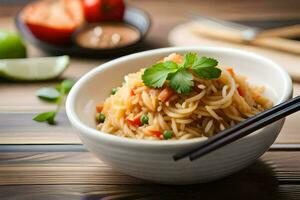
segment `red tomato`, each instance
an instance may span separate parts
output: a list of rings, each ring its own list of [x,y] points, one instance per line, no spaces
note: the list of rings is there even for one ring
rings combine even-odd
[[[50,43],[59,44],[65,44],[70,42],[71,36],[74,31],[83,23],[84,19],[83,14],[82,5],[80,0],[59,0],[55,1],[38,1],[29,5],[25,7],[21,14],[22,19],[34,36],[42,40],[46,41]]]
[[[83,0],[83,4],[85,19],[89,22],[95,22],[99,21],[100,17],[100,12],[101,0]]]
[[[115,21],[122,20],[124,15],[125,9],[125,5],[123,0],[83,0],[83,3],[85,18],[88,22],[97,22],[101,21],[110,20]]]
[[[137,116],[136,117],[132,119],[128,118],[126,118],[126,122],[130,125],[135,126],[141,126],[142,124],[140,118],[142,116],[139,115]]]

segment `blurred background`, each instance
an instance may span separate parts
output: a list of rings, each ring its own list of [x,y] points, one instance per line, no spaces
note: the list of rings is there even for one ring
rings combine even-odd
[[[202,15],[206,15],[220,18],[230,20],[283,20],[300,19],[300,1],[296,0],[287,0],[283,1],[279,0],[187,0],[183,1],[179,0],[127,0],[126,3],[141,8],[150,14],[152,22],[150,33],[148,34],[147,41],[151,46],[155,47],[170,46],[166,38],[171,28],[190,19],[187,13],[192,11]],[[30,1],[31,0],[0,0],[0,16],[13,16],[18,11],[21,6]]]
[[[0,0],[0,148],[0,186],[0,200],[5,193],[8,199],[34,199],[29,195],[35,195],[39,199],[53,199],[58,191],[64,199],[73,190],[77,190],[70,199],[79,199],[81,193],[87,196],[80,199],[98,199],[97,192],[101,184],[115,185],[116,191],[121,187],[125,188],[125,193],[134,187],[140,192],[144,193],[139,182],[135,184],[127,176],[117,174],[105,165],[98,170],[97,161],[82,148],[81,142],[68,122],[63,106],[57,116],[57,126],[51,126],[46,123],[38,123],[32,119],[38,114],[56,109],[56,105],[39,97],[37,93],[45,88],[56,90],[63,81],[78,80],[87,72],[107,61],[134,52],[172,46],[206,46],[229,47],[254,52],[274,60],[287,70],[294,82],[294,95],[300,95],[300,39],[300,0],[125,0],[104,0],[119,9],[109,9],[114,15],[99,16],[100,4],[96,4],[96,12],[86,3],[85,19],[81,19],[63,40],[57,40],[57,36],[66,32],[64,28],[69,22],[65,12],[61,11],[61,5],[52,9],[47,4],[33,8],[36,2],[74,2],[78,0],[51,0],[41,1],[19,0]],[[300,114],[298,113],[287,119],[282,132],[276,142],[280,148],[286,144],[291,144],[293,148],[283,148],[282,152],[277,149],[268,153],[263,159],[272,167],[259,162],[246,174],[242,173],[220,183],[217,187],[213,184],[206,187],[193,187],[183,192],[176,187],[165,190],[146,185],[147,191],[155,192],[155,197],[162,194],[187,198],[186,194],[197,198],[203,193],[219,197],[228,195],[227,185],[240,187],[236,193],[229,192],[229,197],[244,199],[278,199],[277,194],[289,196],[293,199],[299,199],[299,150],[300,136]],[[118,44],[133,35],[137,38],[116,48],[101,48],[101,37],[105,31],[104,22],[115,28],[115,22],[110,24],[112,18],[121,24],[126,31],[120,30],[108,34],[108,40],[114,44]],[[44,14],[50,16],[54,14],[51,23],[43,18]],[[81,14],[75,9],[72,20]],[[58,33],[53,31],[53,24],[59,27]],[[122,184],[127,183],[134,185],[126,189]],[[94,27],[89,24],[96,19],[98,24]],[[22,58],[21,63],[9,58]],[[80,36],[87,36],[86,40],[79,40]],[[64,162],[63,169],[56,164]],[[61,184],[69,184],[65,189]],[[81,188],[85,184],[90,184],[91,188],[88,186]],[[245,179],[249,187],[244,186]],[[222,193],[211,192],[218,190]],[[274,172],[268,168],[275,168]]]
[[[300,42],[297,40],[300,36],[300,1],[296,0],[248,0],[188,0],[184,1],[178,0],[127,0],[125,2],[127,7],[136,7],[148,13],[151,26],[145,25],[138,20],[144,20],[137,17],[136,23],[145,29],[145,36],[143,36],[143,42],[129,49],[111,52],[105,51],[95,54],[91,57],[102,58],[116,57],[133,52],[156,48],[171,46],[192,46],[196,45],[223,46],[247,49],[264,55],[273,59],[281,64],[288,70],[293,77],[298,80],[300,76],[299,70],[292,66],[297,60],[300,53]],[[0,0],[0,28],[21,32],[16,30],[15,20],[17,13],[31,0]],[[28,53],[29,57],[52,55],[73,54],[60,48],[50,50],[42,44],[37,44],[27,34],[21,33],[22,37],[28,46]],[[203,17],[213,18],[219,20],[234,21],[248,26],[242,30],[250,28],[250,39],[244,38],[244,31],[233,29],[229,27],[220,26],[206,21]],[[282,30],[260,35],[265,36],[262,40],[254,40],[253,33],[257,31],[274,29],[278,28]],[[78,54],[88,58],[90,53],[83,54],[81,50]],[[283,63],[282,56],[287,60],[289,64]],[[277,37],[274,40],[269,38]]]

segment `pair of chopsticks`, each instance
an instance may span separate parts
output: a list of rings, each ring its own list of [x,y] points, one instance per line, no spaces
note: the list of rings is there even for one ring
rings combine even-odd
[[[198,158],[207,154],[224,146],[250,134],[255,131],[265,126],[285,117],[300,110],[300,96],[291,99],[272,108],[247,119],[244,121],[221,132],[216,135],[209,138],[198,146],[192,149],[186,150],[177,154],[173,157],[175,161],[188,157],[192,161],[198,159]]]
[[[300,24],[296,25],[283,27],[279,27],[271,29],[262,29],[254,27],[244,25],[234,22],[227,21],[219,19],[201,15],[192,12],[188,14],[196,21],[190,28],[192,32],[208,37],[222,40],[236,43],[249,44],[256,46],[283,51],[296,54],[300,54],[300,42],[295,40],[289,39],[300,35]]]

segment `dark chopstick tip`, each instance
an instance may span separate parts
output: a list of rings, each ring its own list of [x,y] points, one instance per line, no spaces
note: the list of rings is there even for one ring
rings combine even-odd
[[[173,158],[173,160],[177,162],[177,161],[181,160],[184,156],[176,155],[174,155]]]

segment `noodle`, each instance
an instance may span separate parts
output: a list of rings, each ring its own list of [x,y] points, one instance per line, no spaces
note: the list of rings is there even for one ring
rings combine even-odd
[[[103,104],[103,108],[101,111],[106,117],[104,122],[97,125],[97,129],[108,133],[123,137],[152,140],[160,140],[164,139],[162,134],[166,129],[171,131],[175,134],[170,140],[181,140],[202,137],[209,137],[254,115],[266,109],[272,107],[272,102],[262,96],[264,88],[250,86],[246,79],[234,73],[232,69],[219,68],[223,71],[218,79],[212,79],[208,80],[199,78],[193,74],[194,87],[191,93],[187,95],[178,94],[165,89],[169,86],[164,85],[163,88],[155,89],[145,86],[141,77],[144,71],[143,69],[136,73],[132,73],[125,76],[125,81],[115,94],[108,97]],[[173,61],[179,63],[183,62],[183,56],[176,54],[172,54],[162,60],[167,61]],[[147,123],[142,125],[139,118],[144,115],[148,117]]]

